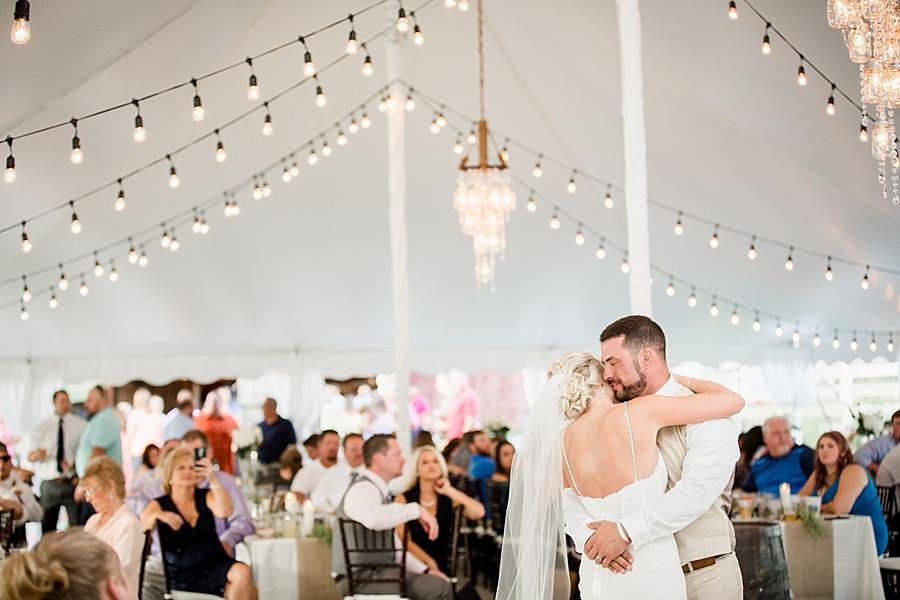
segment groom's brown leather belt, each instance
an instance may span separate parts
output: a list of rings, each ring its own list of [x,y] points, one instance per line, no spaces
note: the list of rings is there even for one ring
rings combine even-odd
[[[682,565],[682,570],[684,574],[686,574],[711,566],[715,565],[717,560],[727,555],[725,554],[698,559]]]

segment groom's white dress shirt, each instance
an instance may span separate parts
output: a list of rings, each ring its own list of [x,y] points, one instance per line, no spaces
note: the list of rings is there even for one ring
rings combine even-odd
[[[730,419],[716,419],[697,424],[664,428],[659,434],[658,443],[669,473],[669,489],[663,496],[623,518],[621,522],[636,549],[653,540],[674,533],[682,563],[730,552],[734,549],[734,534],[727,512],[730,507],[730,493],[735,464],[739,456],[736,424]],[[566,530],[572,537],[579,552],[583,552],[583,546],[594,531],[586,526],[592,519],[584,512],[578,522],[568,524]],[[687,396],[693,393],[671,377],[656,395]]]

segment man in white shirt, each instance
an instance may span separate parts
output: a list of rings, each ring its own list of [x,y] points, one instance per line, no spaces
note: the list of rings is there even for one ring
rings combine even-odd
[[[740,600],[743,595],[740,567],[734,554],[735,536],[728,514],[734,469],[738,455],[736,427],[730,419],[718,419],[692,425],[665,428],[659,432],[658,443],[669,473],[668,491],[659,499],[633,512],[617,524],[606,521],[567,524],[567,531],[584,554],[618,572],[630,562],[629,544],[635,548],[666,535],[674,534],[686,579],[688,600]],[[692,393],[676,382],[669,372],[665,357],[665,336],[661,328],[649,318],[636,315],[620,319],[606,328],[600,336],[605,383],[612,388],[617,401],[624,402],[640,396],[655,394],[685,396]]]
[[[356,521],[368,529],[376,531],[391,530],[407,522],[419,520],[431,540],[438,537],[438,524],[434,515],[416,503],[398,504],[393,502],[386,484],[402,473],[404,461],[402,452],[395,438],[389,435],[376,434],[364,443],[363,451],[366,468],[355,477],[335,512],[337,517]],[[408,552],[406,558],[406,596],[412,600],[451,600],[452,590],[449,581],[442,577],[428,574],[428,568]],[[345,571],[342,536],[336,531],[332,544],[332,569],[338,574],[337,581],[342,597],[348,592]],[[397,584],[364,584],[354,591],[363,594],[372,594],[397,591]],[[399,538],[395,535],[395,545],[399,545]]]
[[[340,443],[339,434],[334,430],[326,430],[320,435],[317,445],[317,459],[308,465],[304,465],[294,478],[291,485],[291,490],[298,498],[302,502],[311,496],[328,470],[335,466],[338,462],[338,455]]]
[[[327,470],[318,485],[312,493],[310,497],[317,511],[333,515],[352,480],[352,475],[365,469],[363,457],[363,436],[357,433],[350,433],[343,438],[344,461]]]
[[[34,495],[30,485],[22,481],[12,463],[12,458],[4,444],[0,442],[0,510],[13,510],[14,525],[19,528],[27,522],[40,521],[43,515],[43,510]]]
[[[71,404],[69,396],[65,390],[58,390],[53,395],[54,415],[43,420],[38,424],[31,436],[31,449],[27,456],[34,468],[35,475],[40,483],[40,501],[43,511],[42,528],[45,533],[55,531],[61,506],[65,508],[69,519],[69,523],[75,525],[78,521],[78,509],[74,497],[75,487],[73,483],[75,458],[79,443],[87,424],[83,419],[71,413]]]
[[[163,440],[164,442],[171,439],[180,439],[189,431],[196,429],[192,416],[194,408],[193,393],[187,389],[178,390],[176,397],[176,407],[170,410],[167,414],[164,420],[164,429]]]

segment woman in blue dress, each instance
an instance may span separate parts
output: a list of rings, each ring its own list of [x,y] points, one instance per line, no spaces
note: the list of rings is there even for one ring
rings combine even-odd
[[[861,466],[852,462],[852,454],[846,439],[840,432],[833,431],[824,433],[818,440],[814,469],[807,482],[798,493],[802,496],[822,496],[821,512],[828,514],[849,514],[870,517],[873,527],[877,552],[880,556],[885,552],[888,542],[888,529],[875,486],[870,474]]]

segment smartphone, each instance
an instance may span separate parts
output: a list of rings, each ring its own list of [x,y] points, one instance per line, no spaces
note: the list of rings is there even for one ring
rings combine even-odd
[[[204,458],[206,458],[207,454],[207,448],[203,447],[199,447],[194,449],[194,461],[195,463]]]

